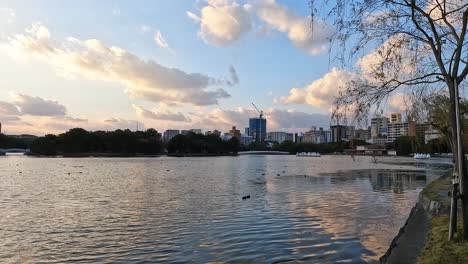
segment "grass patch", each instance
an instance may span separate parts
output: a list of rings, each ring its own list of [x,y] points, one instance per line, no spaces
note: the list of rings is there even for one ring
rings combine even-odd
[[[434,216],[431,221],[431,224],[427,239],[425,248],[422,252],[419,258],[419,263],[424,264],[459,264],[468,263],[468,243],[461,242],[460,238],[456,236],[454,242],[449,242],[448,239],[449,216],[442,215],[444,216]],[[459,226],[457,230],[461,230],[461,226]]]
[[[422,194],[429,198],[431,200],[448,204],[450,204],[450,198],[447,194],[450,189],[451,191],[451,177],[444,177],[433,181],[422,190]]]

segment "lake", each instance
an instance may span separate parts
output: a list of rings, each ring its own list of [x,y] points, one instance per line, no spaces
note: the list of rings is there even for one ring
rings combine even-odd
[[[424,186],[447,171],[449,161],[433,159],[417,162],[409,158],[379,158],[375,164],[370,157],[356,157],[354,162],[350,156],[323,156],[319,158],[287,156],[259,156],[176,158],[167,157],[153,158],[39,158],[20,156],[0,156],[0,263],[256,263],[377,263],[404,222]],[[249,194],[249,199],[241,199]]]

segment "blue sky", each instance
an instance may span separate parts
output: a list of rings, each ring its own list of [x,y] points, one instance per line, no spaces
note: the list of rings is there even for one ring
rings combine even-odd
[[[134,128],[135,121],[157,129],[200,127],[204,130],[216,129],[227,131],[231,125],[246,126],[248,117],[254,115],[250,102],[254,102],[268,113],[269,130],[301,131],[315,125],[327,125],[332,95],[336,92],[334,85],[340,83],[340,72],[326,80],[327,73],[332,71],[327,50],[311,51],[317,42],[325,40],[333,29],[328,25],[318,37],[307,37],[302,21],[308,21],[309,10],[307,1],[280,0],[250,1],[188,1],[159,0],[155,1],[18,1],[0,0],[0,36],[2,43],[0,54],[0,74],[5,77],[0,80],[0,102],[4,102],[3,119],[5,133],[41,133],[60,132],[71,127],[80,126],[91,129]],[[172,85],[160,87],[172,80],[156,80],[139,70],[151,72],[148,65],[131,68],[133,76],[126,76],[126,70],[120,69],[119,60],[112,62],[111,69],[91,69],[74,64],[68,55],[81,56],[89,61],[92,51],[99,59],[106,60],[109,54],[101,54],[84,43],[94,38],[107,47],[114,46],[133,55],[143,62],[153,62],[167,69],[175,68],[188,74],[197,73],[217,82],[216,85],[197,87],[205,91],[221,90],[230,96],[216,95],[213,102],[189,101],[197,92],[185,95],[186,86],[173,91],[186,99],[170,99],[160,93],[171,93]],[[37,41],[36,45],[46,45],[60,51],[51,53],[28,48],[23,37],[32,37],[27,41]],[[67,110],[49,115],[35,113],[34,107],[49,107],[60,105]],[[299,97],[288,99],[292,88],[303,89],[302,95],[310,97],[308,101]],[[223,24],[224,11],[233,13],[234,24]],[[226,84],[232,79],[229,69],[232,65],[239,80],[235,85]],[[211,9],[223,14],[222,18],[202,15]],[[151,91],[151,95],[134,95],[143,91],[139,84],[148,82],[144,92]],[[168,47],[163,47],[154,40],[158,32]],[[242,32],[231,40],[229,30]],[[48,31],[47,38],[39,39],[39,32]],[[304,89],[321,78],[316,88]],[[69,37],[76,39],[79,47],[75,49]],[[6,111],[7,106],[13,106],[20,111]],[[238,25],[248,25],[248,29],[239,29]],[[214,33],[209,30],[221,30],[222,34]],[[26,113],[22,109],[28,107],[32,110]],[[208,28],[202,34],[204,22]],[[138,75],[140,79],[135,82],[134,75]],[[197,16],[191,18],[187,12]],[[133,67],[132,61],[126,67]]]

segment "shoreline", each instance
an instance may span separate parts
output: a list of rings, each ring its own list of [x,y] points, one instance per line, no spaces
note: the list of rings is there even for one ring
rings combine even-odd
[[[441,199],[448,199],[448,194],[443,195],[440,190],[448,180],[450,173],[450,169],[449,171],[436,180],[427,185],[420,193],[416,203],[410,212],[406,221],[392,241],[385,254],[379,259],[380,263],[400,263],[404,264],[417,263],[420,256],[425,248],[428,234],[431,228],[431,219],[436,216],[448,214],[450,208]]]

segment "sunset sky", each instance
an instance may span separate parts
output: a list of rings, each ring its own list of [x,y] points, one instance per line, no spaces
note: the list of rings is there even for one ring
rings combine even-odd
[[[248,118],[256,115],[251,102],[264,110],[268,119],[268,131],[303,131],[314,125],[329,126],[330,105],[339,86],[351,78],[352,74],[329,63],[328,40],[334,30],[328,21],[316,21],[313,36],[310,27],[309,8],[306,0],[292,0],[226,1],[222,0],[178,1],[161,0],[155,1],[72,1],[50,0],[44,1],[0,0],[0,121],[3,125],[3,132],[9,134],[27,133],[32,134],[58,133],[73,127],[81,127],[92,130],[124,128],[135,129],[137,121],[140,128],[154,128],[158,130],[194,128],[228,130],[234,124],[242,129],[248,125]]]

